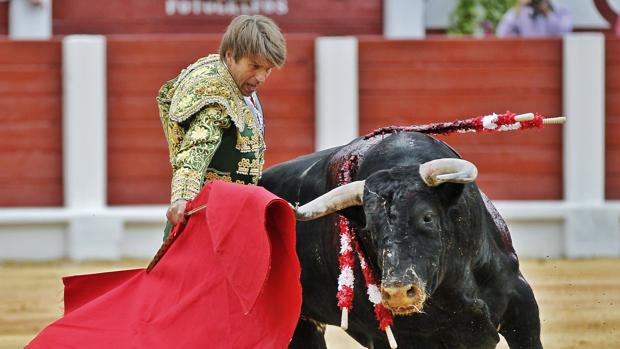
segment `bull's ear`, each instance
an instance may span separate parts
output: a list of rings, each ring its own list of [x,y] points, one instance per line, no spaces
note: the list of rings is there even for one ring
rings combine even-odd
[[[456,204],[463,193],[464,187],[465,189],[465,184],[451,183],[444,183],[438,187],[440,197],[443,202],[450,206]]]
[[[366,223],[364,209],[363,211],[363,206],[352,206],[337,212],[345,217],[359,228],[365,227]]]

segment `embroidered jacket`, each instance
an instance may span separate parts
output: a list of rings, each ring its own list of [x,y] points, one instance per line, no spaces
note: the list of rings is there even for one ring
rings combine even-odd
[[[194,199],[206,181],[215,179],[246,184],[256,184],[262,173],[265,145],[263,134],[256,124],[254,116],[246,104],[230,73],[217,54],[212,54],[197,61],[182,71],[180,75],[164,84],[160,89],[157,99],[162,124],[169,148],[170,161],[173,173],[172,180],[171,203],[181,199]]]

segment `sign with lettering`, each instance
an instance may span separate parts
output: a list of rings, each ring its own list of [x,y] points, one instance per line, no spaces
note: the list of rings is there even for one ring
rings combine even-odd
[[[260,14],[272,18],[286,34],[301,33],[316,35],[381,35],[383,26],[383,0],[199,0],[111,0],[101,1],[64,0],[52,2],[53,34],[57,35],[76,34],[131,34],[154,33],[178,34],[182,33],[222,34],[232,18],[242,14]]]
[[[228,16],[232,15],[249,14],[280,15],[284,15],[288,13],[289,9],[287,0],[226,0],[222,1],[214,0],[166,0],[165,7],[166,14],[169,16],[182,15],[224,15]]]

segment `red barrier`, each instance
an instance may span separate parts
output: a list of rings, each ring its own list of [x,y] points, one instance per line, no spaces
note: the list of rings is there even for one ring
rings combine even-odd
[[[8,33],[8,2],[0,2],[0,35],[7,35]]]
[[[406,125],[451,120],[509,110],[516,112],[536,111],[548,116],[560,116],[562,109],[562,42],[557,39],[535,40],[486,40],[462,39],[411,41],[389,41],[371,38],[362,38],[359,43],[360,91],[360,132],[365,133],[389,124]],[[493,199],[536,199],[545,200],[562,198],[562,149],[561,128],[552,126],[544,129],[500,134],[470,134],[441,137],[459,151],[463,157],[474,162],[479,169],[478,185]]]
[[[606,182],[605,195],[606,199],[612,200],[616,200],[620,199],[620,59],[620,39],[614,37],[610,37],[605,41],[606,59],[605,73],[606,75],[605,87],[606,86],[605,104],[606,120],[605,160]]]
[[[133,204],[154,204],[165,203],[169,200],[171,171],[168,161],[167,147],[159,119],[155,98],[159,88],[165,81],[175,77],[182,69],[200,57],[218,50],[220,36],[199,35],[113,36],[108,39],[108,205]],[[314,147],[314,46],[312,37],[287,36],[288,52],[287,63],[281,71],[275,70],[260,91],[261,100],[266,118],[267,166],[313,151]]]
[[[243,13],[259,13],[272,17],[286,33],[313,33],[317,35],[341,35],[382,34],[382,8],[383,0],[252,0],[246,7],[215,4],[216,0],[112,0],[100,1],[64,0],[53,2],[53,33],[58,34],[89,33],[106,34],[171,33],[222,33],[233,16]],[[239,4],[245,1],[235,1]]]
[[[61,63],[61,46],[59,41],[33,42],[16,42],[0,40],[0,107],[0,119],[3,123],[0,132],[0,207],[20,206],[24,207],[45,206],[62,206],[63,202],[62,170]]]
[[[364,37],[359,42],[360,120],[361,132],[365,133],[382,126],[415,124],[466,117],[509,109],[516,112],[537,111],[549,116],[561,114],[561,41],[555,39],[541,40],[457,40],[393,41]],[[156,107],[155,98],[159,86],[197,58],[217,50],[219,35],[154,35],[110,36],[108,42],[108,204],[159,204],[168,202],[170,174],[167,150]],[[0,42],[0,96],[2,120],[8,120],[0,135],[0,206],[62,206],[61,47],[57,40],[46,42],[14,42],[5,40]],[[547,127],[546,129],[502,134],[456,135],[444,138],[480,168],[480,187],[495,199],[562,199],[562,160],[561,127]],[[267,166],[312,152],[314,148],[314,42],[312,36],[290,35],[288,39],[289,59],[282,71],[275,71],[261,91],[267,126]],[[607,44],[607,110],[608,114],[607,155],[607,198],[620,196],[618,117],[618,65],[613,58],[619,56],[620,42],[613,38]]]

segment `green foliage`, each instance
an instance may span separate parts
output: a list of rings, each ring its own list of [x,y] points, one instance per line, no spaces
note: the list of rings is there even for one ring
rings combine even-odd
[[[494,32],[496,27],[504,13],[516,4],[517,0],[459,0],[450,18],[450,25],[448,29],[449,34],[469,35],[486,31]]]

